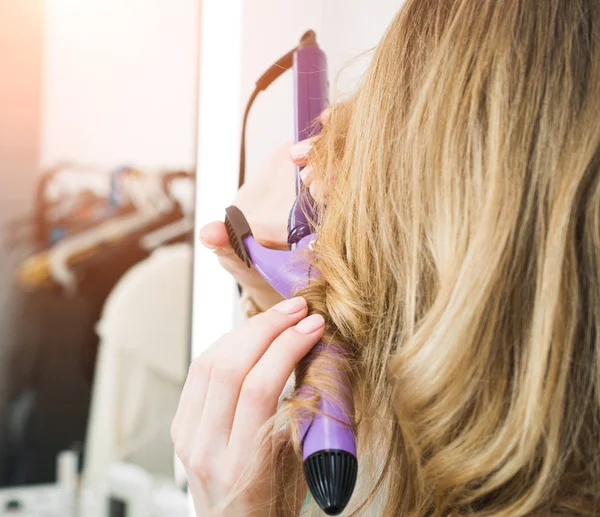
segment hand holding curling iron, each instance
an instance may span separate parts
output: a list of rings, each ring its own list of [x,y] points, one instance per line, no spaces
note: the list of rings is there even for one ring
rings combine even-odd
[[[292,146],[288,144],[279,149],[263,168],[248,177],[236,196],[233,203],[243,211],[251,226],[256,240],[266,247],[276,249],[287,249],[287,231],[286,222],[290,207],[295,199],[294,184],[294,165],[302,167],[301,178],[315,200],[322,200],[326,194],[319,181],[314,180],[311,166],[307,161],[313,138],[309,138]],[[261,310],[266,310],[283,299],[253,267],[249,268],[234,252],[223,221],[213,221],[200,230],[201,243],[215,252],[223,268],[228,271],[249,295]],[[330,109],[326,109],[320,116],[321,124],[326,124],[329,118]]]
[[[192,362],[171,431],[177,455],[185,466],[190,490],[198,516],[239,517],[274,515],[274,509],[270,508],[273,492],[271,472],[253,471],[254,480],[251,493],[242,493],[223,511],[218,506],[226,500],[245,469],[260,464],[251,454],[257,449],[257,440],[261,428],[275,413],[279,397],[295,366],[322,337],[325,327],[323,317],[315,314],[307,317],[307,303],[302,297],[295,297],[280,303],[266,312],[252,318],[214,343],[208,350]],[[296,503],[298,511],[302,502],[300,497]]]

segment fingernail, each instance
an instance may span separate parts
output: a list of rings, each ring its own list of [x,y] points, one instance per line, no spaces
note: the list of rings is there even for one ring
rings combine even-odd
[[[295,328],[299,333],[306,334],[310,334],[320,329],[324,326],[325,322],[323,317],[319,314],[313,314],[304,319],[297,324]]]
[[[295,159],[302,158],[306,156],[312,147],[310,141],[301,141],[291,147],[290,152],[291,156]]]
[[[311,178],[312,172],[312,168],[309,166],[305,166],[300,172],[300,177],[302,181],[302,182],[306,183],[307,179]]]
[[[284,301],[279,303],[272,307],[272,309],[278,312],[289,315],[294,314],[298,312],[306,307],[306,300],[301,297],[296,297]]]

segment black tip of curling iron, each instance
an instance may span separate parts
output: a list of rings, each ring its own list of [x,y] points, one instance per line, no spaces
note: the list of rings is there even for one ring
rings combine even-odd
[[[323,511],[328,515],[338,515],[344,510],[352,495],[357,477],[357,458],[344,450],[325,450],[310,455],[304,462],[304,472],[307,483],[313,497]]]
[[[243,213],[236,206],[232,205],[226,209],[225,226],[233,249],[237,256],[250,268],[251,264],[243,239],[252,234],[250,227]]]

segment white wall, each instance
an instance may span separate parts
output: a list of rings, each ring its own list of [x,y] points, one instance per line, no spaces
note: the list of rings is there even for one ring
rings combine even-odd
[[[295,46],[304,32],[309,29],[315,30],[319,44],[327,54],[332,95],[347,93],[352,90],[371,57],[363,54],[375,46],[401,5],[403,0],[379,0],[375,3],[362,0],[305,0],[301,2],[289,0],[255,0],[244,3],[243,24],[242,70],[242,101],[244,105],[254,87],[254,82],[275,60]],[[248,121],[247,142],[247,166],[248,174],[261,165],[276,148],[293,139],[293,90],[291,74],[285,74],[265,92],[260,94],[255,103]]]
[[[203,0],[202,7],[198,136],[198,155],[195,226],[197,244],[199,229],[209,222],[223,219],[225,209],[229,204],[237,186],[239,135],[241,124],[242,28],[242,0]],[[201,245],[196,245],[194,256],[194,281],[192,342],[194,355],[198,354],[224,333],[230,330],[235,308],[234,285],[231,276],[221,268],[215,256]]]
[[[197,85],[199,10],[200,0],[45,0],[42,135],[40,163],[44,167],[64,159],[110,167],[124,164],[192,168],[195,160],[195,137]]]
[[[403,0],[377,0],[377,2],[366,2],[362,0],[329,0],[322,3],[323,15],[323,30],[322,45],[328,56],[332,88],[337,85],[343,93],[352,90],[368,64],[372,54],[371,50],[378,44],[385,30],[402,5]]]
[[[303,33],[310,29],[316,30],[318,39],[323,32],[322,0],[305,0],[301,2],[286,0],[252,0],[244,3],[243,23],[242,70],[242,102],[244,107],[255,86],[255,81],[279,58],[297,45]],[[265,161],[279,146],[293,140],[293,82],[291,73],[285,73],[265,91],[260,94],[254,104],[248,120],[246,147],[246,167],[248,175]]]

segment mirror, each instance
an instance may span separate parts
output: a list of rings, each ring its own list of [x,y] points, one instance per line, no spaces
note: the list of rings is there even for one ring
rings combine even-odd
[[[200,0],[165,2],[161,0],[8,0],[0,4],[0,249],[0,515],[9,510],[34,515],[92,515],[97,512],[132,510],[136,504],[159,505],[166,497],[173,515],[187,507],[185,494],[175,478],[170,426],[187,370],[190,346],[200,13]]]

